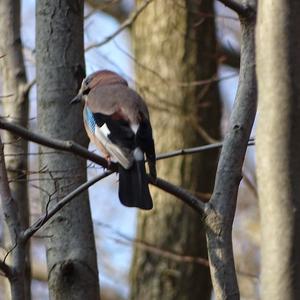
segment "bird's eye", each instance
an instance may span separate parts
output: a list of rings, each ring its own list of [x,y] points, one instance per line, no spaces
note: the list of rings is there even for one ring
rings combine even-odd
[[[85,95],[86,95],[90,92],[90,88],[89,88],[85,86],[85,89],[84,89],[82,94]]]

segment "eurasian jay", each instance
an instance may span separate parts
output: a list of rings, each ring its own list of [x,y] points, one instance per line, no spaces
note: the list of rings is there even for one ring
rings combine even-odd
[[[119,165],[119,197],[122,204],[129,207],[137,207],[143,209],[151,209],[153,205],[147,181],[144,159],[145,153],[148,163],[150,175],[155,179],[156,177],[156,161],[155,150],[148,110],[144,101],[135,91],[128,87],[127,81],[117,74],[111,71],[106,70],[102,70],[93,73],[84,79],[78,94],[70,103],[74,103],[84,101],[83,117],[85,129],[90,139],[103,154],[109,163],[113,159],[117,161]]]

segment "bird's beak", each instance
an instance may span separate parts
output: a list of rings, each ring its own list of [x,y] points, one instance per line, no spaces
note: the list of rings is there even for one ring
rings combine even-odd
[[[70,104],[74,104],[78,103],[82,101],[82,94],[80,93],[72,99],[69,103]]]

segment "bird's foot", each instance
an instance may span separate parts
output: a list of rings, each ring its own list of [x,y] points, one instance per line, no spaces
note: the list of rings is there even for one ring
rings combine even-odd
[[[107,162],[108,170],[111,166],[111,157],[112,156],[109,155],[105,156],[105,158]]]

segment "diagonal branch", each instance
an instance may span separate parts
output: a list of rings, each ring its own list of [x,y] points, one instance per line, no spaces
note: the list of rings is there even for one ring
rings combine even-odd
[[[2,271],[2,272],[6,277],[10,279],[11,277],[11,267],[7,265],[4,261],[0,260],[0,271]]]
[[[143,4],[139,7],[130,15],[128,19],[123,22],[117,30],[110,35],[108,36],[102,41],[98,43],[92,44],[86,47],[85,51],[87,52],[88,51],[94,48],[96,48],[100,47],[109,42],[113,39],[123,31],[134,23],[137,18],[142,12],[153,0],[145,0]]]
[[[96,176],[92,179],[84,183],[77,188],[66,196],[55,205],[50,211],[46,211],[37,221],[24,231],[22,237],[22,241],[25,242],[33,235],[50,219],[60,210],[73,199],[91,186],[97,182],[110,175],[114,172],[110,171],[107,171],[102,174],[97,176]]]
[[[91,152],[87,150],[87,149],[72,141],[65,141],[44,136],[40,134],[33,132],[11,122],[7,122],[2,118],[0,118],[0,128],[7,130],[14,133],[22,138],[53,149],[65,151],[71,153],[76,154],[82,157],[98,164],[106,168],[108,167],[106,160],[98,155]],[[116,164],[112,164],[110,169],[114,170],[118,169],[117,168]]]
[[[226,6],[234,11],[241,17],[249,17],[249,14],[252,14],[254,9],[246,0],[246,2],[245,4],[238,0],[220,0],[218,1],[222,3]]]
[[[0,128],[10,131],[24,139],[55,149],[64,151],[78,155],[82,157],[100,165],[103,167],[115,172],[118,167],[116,163],[111,163],[108,167],[107,161],[103,158],[98,155],[91,152],[87,150],[87,149],[72,141],[65,141],[43,136],[43,135],[36,133],[30,131],[22,127],[10,122],[5,121],[3,118],[0,118]],[[189,205],[196,209],[197,211],[201,211],[204,207],[201,202],[202,200],[197,198],[193,195],[187,191],[168,182],[161,179],[154,180],[149,177],[149,182],[153,185],[181,199]],[[207,202],[204,198],[202,202]]]
[[[203,214],[207,205],[203,202],[207,202],[207,200],[203,199],[201,199],[193,195],[188,191],[181,187],[179,187],[171,183],[160,178],[158,178],[154,181],[150,176],[149,179],[150,183],[159,188],[170,194],[171,194],[181,200],[201,214]]]

